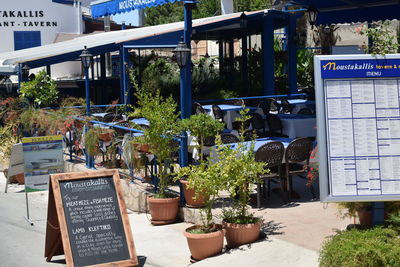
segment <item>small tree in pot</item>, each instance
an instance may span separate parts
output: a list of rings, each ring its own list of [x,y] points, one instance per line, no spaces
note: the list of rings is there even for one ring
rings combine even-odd
[[[203,259],[217,254],[221,252],[223,247],[223,243],[224,233],[221,225],[213,224],[212,208],[215,201],[222,186],[220,175],[222,166],[220,162],[203,161],[199,164],[181,168],[178,173],[177,177],[186,177],[188,183],[188,187],[194,189],[196,198],[199,198],[201,193],[205,200],[205,206],[201,209],[202,221],[202,225],[197,225],[187,228],[184,233],[187,239],[188,244],[192,257],[192,261],[202,260]]]
[[[214,119],[210,116],[206,114],[196,114],[198,115],[193,115],[189,118],[181,121],[182,130],[189,131],[192,137],[196,138],[196,144],[195,148],[199,155],[199,162],[203,162],[203,156],[202,149],[206,138],[215,137],[218,132],[224,128],[224,124]],[[193,183],[189,183],[189,181],[185,179],[180,179],[180,181],[183,185],[184,193],[187,207],[191,207],[196,208],[204,206],[206,197],[200,192],[196,192],[193,187]]]
[[[244,244],[253,242],[259,238],[260,230],[262,222],[260,218],[256,217],[249,212],[250,190],[249,185],[260,182],[259,175],[268,173],[269,169],[265,169],[265,163],[255,161],[254,142],[245,142],[244,137],[244,123],[248,118],[245,109],[238,120],[243,123],[240,132],[240,142],[234,146],[230,145],[222,145],[218,137],[217,142],[218,148],[216,153],[221,167],[220,178],[223,184],[223,189],[229,192],[233,202],[233,206],[229,209],[223,210],[223,225],[226,231],[226,236],[228,247],[236,247]]]
[[[143,142],[149,145],[149,152],[153,154],[159,167],[158,176],[158,193],[148,198],[153,224],[167,224],[175,221],[178,211],[179,198],[168,192],[168,187],[172,181],[170,172],[168,173],[172,155],[178,151],[179,147],[172,145],[175,137],[179,132],[178,121],[179,113],[176,112],[177,105],[172,97],[164,98],[158,91],[152,92],[139,91],[137,94],[138,102],[138,107],[135,111],[136,114],[145,118],[149,121],[149,127],[144,129]]]

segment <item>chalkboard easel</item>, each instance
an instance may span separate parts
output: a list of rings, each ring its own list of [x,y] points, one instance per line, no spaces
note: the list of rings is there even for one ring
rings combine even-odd
[[[65,254],[67,267],[78,266],[137,266],[138,262],[135,250],[132,234],[120,184],[120,178],[117,170],[97,171],[55,174],[50,176],[49,198],[46,235],[45,256],[47,261],[51,260],[53,256]]]

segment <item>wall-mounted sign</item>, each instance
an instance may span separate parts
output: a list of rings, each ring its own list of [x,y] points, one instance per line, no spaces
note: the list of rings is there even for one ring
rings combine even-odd
[[[23,27],[57,27],[57,21],[52,21],[44,20],[45,16],[45,10],[0,10],[0,27],[14,27],[18,26]]]
[[[138,263],[133,241],[131,230],[120,185],[120,178],[117,170],[98,171],[56,174],[51,175],[48,210],[45,255],[49,262],[53,256],[65,254],[67,266],[136,266]]]
[[[161,5],[168,3],[174,3],[172,2],[183,1],[181,0],[113,0],[107,1],[102,0],[98,1],[91,2],[91,12],[93,19],[98,17],[114,15],[120,13],[128,12],[133,10],[146,8]]]
[[[318,136],[320,167],[320,185],[322,201],[383,201],[400,199],[400,111],[400,55],[388,55],[384,57],[374,57],[370,55],[350,55],[346,56],[316,56],[314,60],[315,70]]]
[[[24,164],[25,187],[27,192],[42,190],[48,190],[49,174],[63,172],[64,168],[64,164],[62,146],[63,141],[62,136],[42,136],[40,137],[30,137],[22,139]]]

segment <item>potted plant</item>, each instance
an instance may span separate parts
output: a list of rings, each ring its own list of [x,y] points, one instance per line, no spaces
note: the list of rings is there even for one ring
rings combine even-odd
[[[99,142],[101,141],[106,142],[110,142],[113,135],[113,130],[111,129],[107,129],[99,127],[92,127],[85,133],[84,138],[84,142],[85,148],[89,156],[95,156],[100,153]]]
[[[149,145],[149,152],[155,156],[154,160],[158,166],[158,171],[157,175],[158,181],[156,194],[148,197],[149,206],[152,219],[151,221],[153,225],[167,224],[175,221],[178,213],[179,197],[169,192],[168,187],[172,181],[172,175],[169,173],[172,155],[177,152],[179,147],[172,145],[176,135],[179,133],[178,120],[179,115],[176,111],[177,105],[172,97],[164,98],[159,91],[151,92],[140,91],[137,93],[138,107],[135,112],[149,121],[149,127],[144,129],[143,142]]]
[[[244,134],[244,123],[248,118],[246,110],[244,110],[238,119],[242,124],[240,131],[240,141],[235,147],[230,145],[222,145],[219,136],[216,143],[218,147],[216,155],[221,166],[220,178],[223,184],[223,189],[228,191],[233,201],[232,207],[223,210],[223,226],[226,231],[227,246],[231,248],[240,246],[240,245],[253,242],[259,238],[260,230],[262,223],[261,219],[255,216],[249,212],[250,191],[249,186],[251,184],[262,182],[259,178],[259,174],[266,174],[269,170],[265,168],[265,163],[255,161],[254,142],[245,143]]]
[[[191,252],[191,257],[192,261],[197,261],[217,254],[222,251],[223,245],[224,232],[221,225],[215,224],[213,222],[212,208],[215,201],[221,188],[222,182],[220,178],[222,163],[218,162],[202,161],[199,164],[181,168],[177,174],[177,180],[180,177],[185,177],[189,187],[195,190],[195,198],[204,197],[205,206],[200,210],[202,217],[202,224],[189,227],[185,230],[184,234],[187,239],[188,245]]]
[[[199,156],[199,162],[203,162],[204,157],[203,156],[202,149],[204,142],[205,138],[214,136],[220,131],[224,128],[224,124],[214,119],[210,116],[205,114],[196,114],[198,115],[193,115],[189,118],[181,121],[181,125],[183,130],[188,131],[191,137],[196,138],[195,143],[196,143],[195,148]],[[204,206],[206,198],[201,192],[196,192],[191,183],[187,180],[183,178],[179,180],[182,183],[186,202],[186,206],[193,208],[198,208]]]

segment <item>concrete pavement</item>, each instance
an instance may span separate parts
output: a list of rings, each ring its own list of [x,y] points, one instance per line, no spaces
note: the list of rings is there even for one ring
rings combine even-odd
[[[58,256],[50,263],[46,262],[44,256],[44,247],[47,205],[48,192],[29,193],[30,216],[35,226],[30,226],[24,218],[26,215],[25,194],[22,186],[12,185],[7,194],[4,193],[5,180],[3,174],[0,172],[0,227],[1,231],[0,238],[0,266],[34,267],[45,266],[63,266],[65,262],[63,256]],[[308,240],[298,240],[294,237],[285,237],[288,233],[296,235],[291,225],[281,220],[287,215],[279,216],[278,208],[266,213],[268,219],[266,228],[269,234],[263,239],[250,245],[246,245],[239,248],[226,251],[220,255],[204,260],[192,266],[227,266],[231,267],[240,266],[272,266],[309,267],[318,266],[318,251],[298,244]],[[138,258],[141,266],[151,266],[173,267],[188,266],[190,255],[183,232],[189,224],[179,223],[163,226],[152,226],[146,215],[130,212],[129,217]],[[283,228],[277,227],[278,223],[285,226]],[[307,205],[300,205],[304,209],[308,209]],[[287,209],[279,209],[285,214]],[[272,217],[271,213],[276,213],[276,218]],[[312,203],[318,206],[323,204],[317,203]],[[310,229],[304,229],[306,233]],[[291,238],[295,240],[290,242]]]

